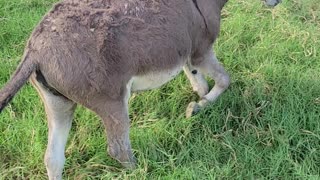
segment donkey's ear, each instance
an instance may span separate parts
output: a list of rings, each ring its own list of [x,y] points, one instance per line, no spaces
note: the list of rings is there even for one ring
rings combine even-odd
[[[264,1],[267,6],[274,7],[283,1],[281,0],[264,0]]]

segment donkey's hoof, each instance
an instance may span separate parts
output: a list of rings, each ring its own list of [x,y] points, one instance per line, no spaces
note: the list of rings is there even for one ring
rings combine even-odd
[[[116,159],[120,164],[121,162],[121,165],[125,168],[129,170],[133,170],[136,169],[137,165],[136,167],[137,161],[136,159],[133,155],[132,157],[128,158],[125,160]]]
[[[134,157],[134,160],[131,162],[121,162],[121,165],[125,168],[129,170],[133,170],[136,169],[137,165],[136,167],[136,161]]]
[[[119,144],[115,143],[112,146],[110,142],[108,150],[110,156],[119,162],[124,168],[129,169],[131,170],[136,168],[136,165],[137,161],[133,154],[131,150],[131,148],[126,151],[120,150],[122,151],[118,150],[122,148],[125,146],[119,146]]]
[[[200,111],[201,107],[198,103],[194,102],[193,102],[189,103],[189,104],[186,110],[186,117],[189,118],[194,115]]]

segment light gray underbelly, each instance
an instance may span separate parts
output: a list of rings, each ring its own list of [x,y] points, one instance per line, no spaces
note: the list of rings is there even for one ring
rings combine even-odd
[[[131,80],[131,91],[133,92],[147,90],[154,89],[159,87],[171,80],[180,73],[183,68],[183,65],[180,65],[172,69],[163,71],[156,72],[152,72],[144,75],[138,76],[133,76]]]

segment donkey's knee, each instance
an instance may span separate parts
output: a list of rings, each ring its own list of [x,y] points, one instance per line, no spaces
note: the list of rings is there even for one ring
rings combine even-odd
[[[208,83],[207,82],[203,74],[197,68],[193,67],[190,65],[185,65],[184,67],[184,71],[186,75],[190,82],[194,92],[195,92],[200,96],[198,97],[202,97],[208,93],[209,89]]]
[[[230,85],[231,81],[230,76],[227,72],[223,71],[218,75],[218,76],[214,78],[215,82],[215,86],[216,85],[220,88],[224,90],[228,88]]]

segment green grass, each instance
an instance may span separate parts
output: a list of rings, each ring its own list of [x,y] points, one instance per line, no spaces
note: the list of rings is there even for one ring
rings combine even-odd
[[[262,6],[259,0],[230,0],[223,13],[223,21],[220,37],[214,48],[218,56],[232,77],[232,85],[216,102],[194,117],[187,120],[184,116],[185,108],[190,101],[197,99],[184,75],[180,75],[168,84],[159,89],[135,95],[130,102],[130,116],[132,120],[131,137],[132,145],[140,165],[135,171],[126,171],[106,154],[106,140],[103,126],[97,116],[81,107],[77,109],[66,151],[66,160],[64,178],[69,179],[250,179],[320,179],[320,26],[320,3],[316,0],[294,0],[286,1],[273,10]],[[36,92],[31,86],[27,84],[0,116],[0,179],[46,179],[46,172],[43,159],[47,138],[47,126],[43,106]],[[28,37],[37,23],[56,0],[0,0],[0,86],[4,85],[18,64]],[[210,81],[211,87],[214,81]]]

